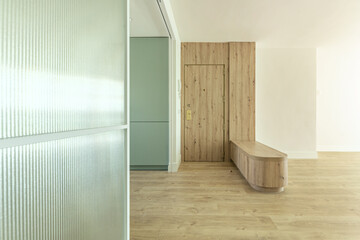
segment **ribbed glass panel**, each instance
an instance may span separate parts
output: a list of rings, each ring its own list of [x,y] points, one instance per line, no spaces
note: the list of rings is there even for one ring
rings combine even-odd
[[[124,129],[119,131],[102,134],[78,137],[4,149],[0,149],[0,240],[53,240],[106,240],[125,239],[124,222],[125,211],[126,184],[124,152]]]
[[[73,130],[125,124],[125,99],[126,33],[126,0],[1,0],[0,1],[0,138],[5,138]]]

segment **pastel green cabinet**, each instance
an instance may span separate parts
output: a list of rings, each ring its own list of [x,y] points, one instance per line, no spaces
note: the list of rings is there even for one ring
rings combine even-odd
[[[131,169],[136,170],[167,170],[169,159],[169,38],[130,38],[130,124],[131,128],[130,133],[130,159]]]
[[[165,122],[150,122],[146,123],[131,123],[131,134],[130,143],[131,149],[130,153],[131,159],[131,168],[134,170],[167,170],[168,166],[169,146],[169,124]]]
[[[169,84],[169,53],[168,38],[131,38],[130,43],[130,96],[131,100],[130,117],[131,121],[169,121]]]

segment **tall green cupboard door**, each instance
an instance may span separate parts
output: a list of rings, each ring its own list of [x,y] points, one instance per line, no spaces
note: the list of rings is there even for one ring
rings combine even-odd
[[[153,169],[154,170],[167,170],[169,159],[169,68],[169,38],[131,38],[130,45],[130,116],[131,128],[130,161],[132,169],[145,170]]]

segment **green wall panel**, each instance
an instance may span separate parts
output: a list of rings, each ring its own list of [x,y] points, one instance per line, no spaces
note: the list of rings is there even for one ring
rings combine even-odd
[[[169,92],[168,88],[169,76],[169,47],[168,38],[131,38],[130,43],[130,80],[131,84],[130,91],[131,104],[130,109],[130,121],[169,121]]]
[[[169,152],[169,123],[165,122],[139,122],[135,123],[131,123],[130,148],[131,163],[132,169],[167,169],[168,164]]]

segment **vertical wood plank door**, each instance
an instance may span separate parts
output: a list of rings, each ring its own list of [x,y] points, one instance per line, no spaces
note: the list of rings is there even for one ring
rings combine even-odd
[[[224,99],[225,89],[225,67],[222,63],[218,65],[185,65],[184,73],[185,79],[184,99],[185,105],[185,126],[184,133],[185,139],[184,150],[185,156],[183,160],[197,162],[211,162],[224,161],[224,131],[225,103]]]
[[[230,140],[255,141],[255,43],[247,42],[237,42],[233,43],[229,43],[229,111],[229,128]]]

